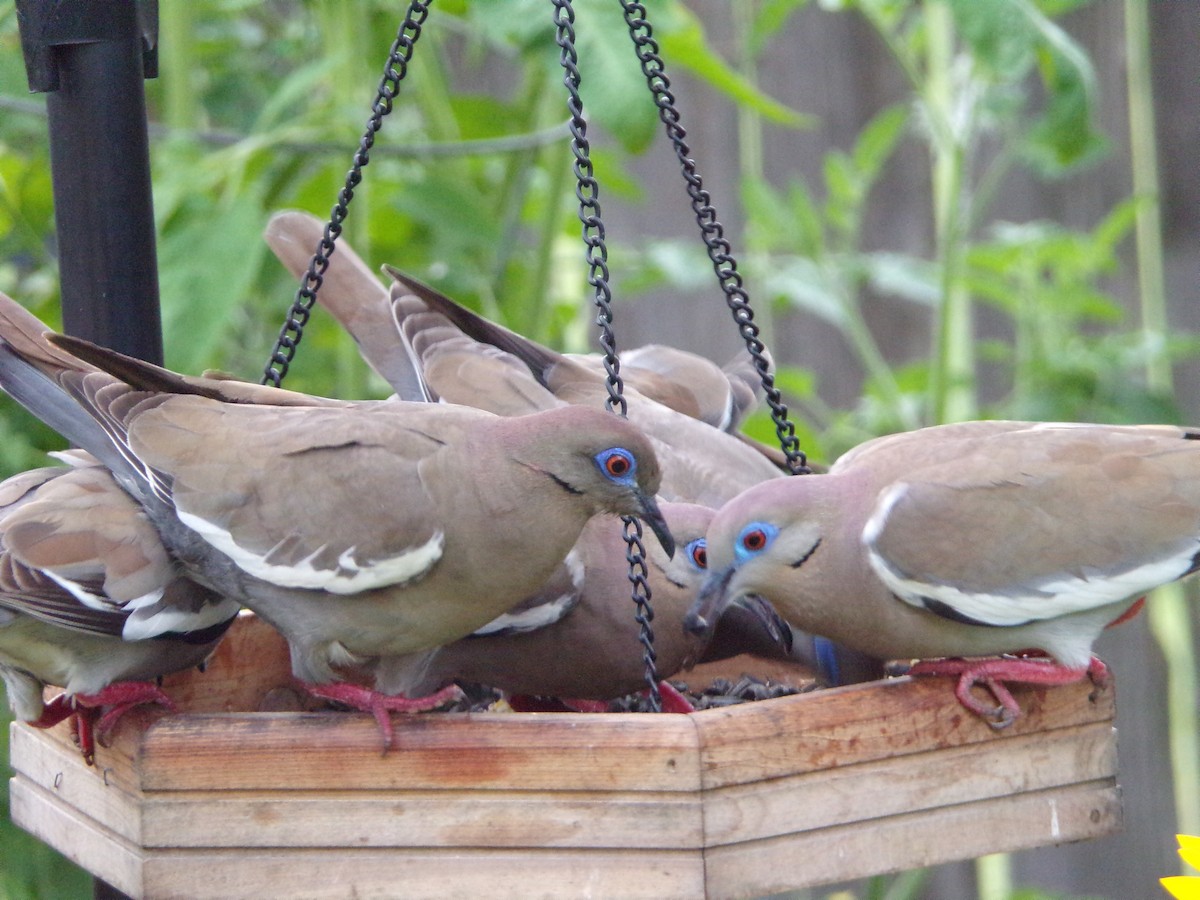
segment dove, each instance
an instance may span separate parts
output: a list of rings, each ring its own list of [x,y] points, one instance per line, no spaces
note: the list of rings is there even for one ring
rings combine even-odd
[[[413,658],[391,658],[382,667],[377,681],[387,691],[422,697],[453,681],[480,683],[511,693],[576,700],[610,700],[645,688],[645,668],[630,594],[629,571],[620,521],[610,515],[590,519],[572,553],[570,566],[577,578],[565,596],[545,590],[522,610],[526,616],[540,612],[554,616],[554,621],[525,622],[511,613],[466,638]],[[714,512],[700,505],[664,502],[660,508],[680,551],[670,558],[655,545],[647,545],[647,577],[653,597],[656,664],[659,678],[668,679],[700,658],[709,658],[701,641],[681,626],[705,574],[705,530]],[[790,630],[762,600],[730,608],[717,627],[723,657],[750,652],[776,658],[789,658],[792,636]],[[571,608],[559,616],[543,607],[566,600]]]
[[[675,548],[654,496],[662,476],[649,440],[628,420],[603,410],[570,405],[512,419],[455,405],[385,401],[303,403],[302,396],[261,387],[245,403],[222,395],[245,391],[234,382],[180,376],[75,338],[53,334],[12,300],[0,294],[0,387],[71,441],[95,455],[140,505],[188,576],[249,608],[281,632],[289,643],[293,674],[320,694],[372,712],[390,745],[390,709],[407,709],[408,698],[388,697],[347,680],[347,673],[369,675],[380,658],[437,647],[468,634],[534,593],[565,558],[589,518],[600,513],[641,516],[669,555]]]
[[[482,407],[502,415],[518,415],[571,402],[601,405],[607,395],[599,357],[561,355],[496,326],[391,267],[385,267],[396,281],[389,293],[344,240],[330,259],[317,299],[353,336],[366,362],[392,386],[402,400],[444,400]],[[624,352],[621,372],[631,386],[629,415],[648,430],[664,469],[661,496],[682,503],[720,504],[751,484],[781,476],[786,467],[782,452],[735,440],[696,420],[697,400],[672,402],[671,396],[694,390],[699,397],[722,397],[730,384],[741,384],[730,401],[739,420],[753,401],[758,376],[748,364],[730,363],[716,380],[711,373],[718,367],[696,356],[657,344]],[[805,634],[795,634],[794,655],[832,685],[882,678],[880,662]],[[310,214],[289,211],[273,215],[264,235],[269,245],[293,276],[302,276],[323,233],[323,224]],[[710,659],[753,652],[756,640],[763,655],[777,656],[781,643],[764,624],[765,619],[734,607],[715,637]],[[653,601],[660,620],[655,639],[680,643],[670,632],[677,617],[672,609],[665,629],[657,600]],[[454,660],[487,643],[471,638],[447,657]],[[673,375],[674,388],[661,386],[659,376],[641,379],[638,370]],[[660,674],[670,671],[673,652],[660,650]],[[597,554],[580,545],[575,555],[594,558]],[[628,608],[627,597],[608,601]],[[570,579],[564,571],[554,578],[560,584]],[[455,323],[429,306],[455,315]],[[662,403],[636,393],[641,387]]]
[[[825,475],[801,476],[747,490],[718,511],[707,532],[710,573],[687,620],[689,629],[708,630],[724,605],[748,594],[766,598],[791,624],[882,659],[918,660],[911,673],[957,677],[956,695],[965,706],[1003,728],[1021,713],[1004,682],[1065,683],[1090,675],[1101,683],[1108,672],[1091,648],[1100,631],[1135,611],[1144,592],[1195,572],[1200,554],[1200,430],[1173,427],[986,421],[935,427],[874,439],[845,454]],[[976,684],[990,691],[998,705],[983,702],[971,692]]]
[[[57,454],[72,466],[54,466],[21,473],[0,483],[0,670],[15,717],[38,727],[49,727],[72,715],[84,760],[92,764],[96,736],[102,738],[131,707],[153,702],[174,710],[172,700],[153,682],[159,676],[203,664],[239,612],[239,605],[184,577],[136,502],[118,486],[108,471],[84,453]],[[42,698],[47,684],[62,686],[66,691],[46,704]]]
[[[650,344],[621,352],[621,374],[625,384],[648,398],[720,430],[733,433],[758,404],[761,378],[746,353],[740,353],[722,367],[697,354],[661,344]],[[331,256],[317,295],[317,303],[330,312],[355,340],[368,364],[389,383],[402,399],[419,399],[419,366],[396,339],[388,291],[343,238]],[[296,279],[304,277],[317,246],[324,238],[324,223],[309,213],[289,210],[274,214],[265,229],[264,238],[277,257]],[[570,354],[564,357],[604,378],[603,358],[596,354]]]

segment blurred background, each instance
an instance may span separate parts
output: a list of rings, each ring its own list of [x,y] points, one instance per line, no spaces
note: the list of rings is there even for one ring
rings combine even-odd
[[[805,450],[822,463],[875,434],[964,418],[1200,423],[1200,304],[1196,303],[1200,4],[1162,0],[659,0],[647,5],[693,154],[737,257]],[[160,77],[147,82],[167,366],[190,373],[214,367],[257,381],[296,288],[259,238],[270,213],[287,207],[327,216],[350,163],[405,4],[372,0],[169,0],[160,4]],[[521,332],[568,350],[588,349],[595,338],[567,143],[565,95],[547,0],[437,0],[352,206],[344,236],[372,266],[390,262]],[[1104,840],[809,891],[806,898],[1159,897],[1158,877],[1179,872],[1174,833],[1200,833],[1194,606],[1178,593],[1151,601],[1149,615],[1104,636],[1098,650],[1116,672],[1125,831]],[[700,241],[677,167],[614,2],[580,1],[576,23],[583,95],[610,249],[618,346],[663,341],[725,360],[740,344]],[[44,97],[28,93],[13,5],[0,2],[0,288],[55,325],[60,321]],[[286,386],[341,397],[386,396],[347,338],[320,312],[306,333]],[[0,801],[0,898],[88,897],[91,880],[7,822],[7,794]],[[4,399],[0,406],[0,476],[37,465],[60,440]],[[770,422],[760,417],[750,429],[769,441]]]

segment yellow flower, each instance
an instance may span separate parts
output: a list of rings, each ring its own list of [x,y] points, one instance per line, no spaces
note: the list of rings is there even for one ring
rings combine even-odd
[[[1163,886],[1176,900],[1200,900],[1200,877],[1194,876],[1174,876],[1159,879]],[[1185,835],[1177,835],[1179,846],[1179,853],[1185,863],[1195,869],[1200,871],[1200,837]]]

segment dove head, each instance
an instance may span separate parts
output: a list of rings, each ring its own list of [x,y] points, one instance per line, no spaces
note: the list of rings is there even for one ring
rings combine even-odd
[[[706,530],[715,512],[711,508],[695,504],[675,502],[664,502],[661,508],[677,546],[677,552],[669,559],[652,547],[647,548],[648,556],[663,578],[674,588],[694,597],[707,574]]]
[[[787,617],[789,602],[808,575],[808,567],[819,561],[832,509],[828,505],[836,500],[829,488],[834,485],[828,476],[809,475],[758,485],[740,494],[716,513],[707,533],[708,575],[696,601],[685,620],[685,627],[697,634],[710,633],[727,605],[755,595],[775,604]]]
[[[674,554],[674,540],[655,499],[661,478],[659,464],[648,438],[626,419],[610,412],[581,406],[565,406],[548,411],[506,420],[523,431],[523,448],[517,460],[550,478],[566,493],[586,504],[590,514],[608,513],[638,516],[652,529],[669,557]]]

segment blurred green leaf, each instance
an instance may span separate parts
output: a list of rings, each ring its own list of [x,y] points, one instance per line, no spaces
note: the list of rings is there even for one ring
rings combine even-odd
[[[880,295],[897,297],[933,307],[941,297],[941,278],[939,268],[936,264],[920,258],[895,253],[877,252],[862,255],[859,260],[865,271],[872,289]]]
[[[700,19],[680,3],[674,2],[655,10],[655,33],[667,64],[680,66],[737,102],[759,113],[766,119],[776,124],[794,128],[811,127],[813,123],[811,117],[798,112],[762,93],[716,54],[707,40]]]
[[[949,0],[959,32],[970,49],[973,61],[987,68],[994,76],[1009,80],[1017,80],[1023,77],[1032,63],[1037,34],[1022,0]]]
[[[789,305],[806,311],[836,326],[844,327],[848,321],[842,296],[826,270],[810,259],[802,257],[778,257],[770,270],[762,274],[763,292],[768,296],[786,301]]]
[[[875,182],[885,164],[891,157],[908,121],[910,107],[906,104],[896,104],[877,113],[860,132],[851,154],[854,166],[863,182],[869,185]]]
[[[160,242],[160,291],[163,301],[164,350],[168,367],[195,374],[209,367],[225,365],[221,351],[230,330],[238,326],[237,310],[248,302],[255,277],[267,251],[260,235],[266,219],[254,195],[246,194],[235,197],[230,204],[216,204],[199,197]]]
[[[748,39],[750,53],[752,58],[757,58],[772,38],[782,29],[797,10],[808,5],[809,0],[764,0],[754,20]]]

